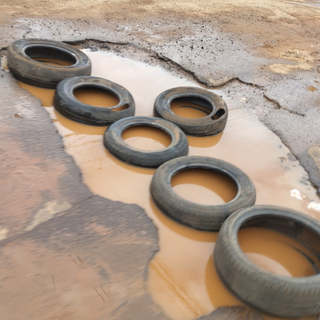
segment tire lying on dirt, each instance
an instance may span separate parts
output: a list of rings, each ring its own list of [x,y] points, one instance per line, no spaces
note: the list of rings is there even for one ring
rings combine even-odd
[[[267,228],[284,234],[298,241],[313,253],[319,260],[320,256],[320,223],[314,219],[293,210],[270,206],[254,206],[239,211],[230,216],[222,226],[214,250],[214,262],[218,273],[227,288],[239,299],[250,306],[260,311],[274,316],[298,318],[313,315],[320,313],[320,274],[308,277],[299,277],[291,278],[270,273],[261,269],[246,257],[238,242],[238,232],[240,228],[257,227]]]
[[[208,157],[196,156],[190,156],[188,157],[181,157],[167,162],[157,169],[153,177],[151,184],[151,195],[156,205],[166,214],[173,219],[189,227],[205,231],[218,231],[225,220],[228,216],[239,209],[254,205],[256,197],[255,187],[250,179],[246,174],[236,167],[224,161]],[[174,175],[181,171],[196,168],[211,170],[224,174],[229,177],[236,183],[238,191],[236,197],[231,201],[221,205],[203,205],[191,202],[180,197],[173,189],[171,185],[171,180]]]
[[[154,106],[154,115],[163,118],[176,124],[188,135],[203,136],[215,135],[221,133],[224,129],[226,125],[228,116],[228,109],[223,99],[211,92],[200,88],[192,87],[176,87],[162,92],[156,99]],[[190,103],[198,105],[205,109],[207,112],[207,116],[196,119],[189,119],[176,115],[170,108],[171,103],[176,99],[186,102],[186,106]]]
[[[14,42],[8,47],[7,54],[7,61],[9,69],[15,78],[25,83],[36,86],[46,88],[55,88],[59,82],[66,78],[71,77],[91,74],[91,62],[87,55],[78,49],[61,42],[39,39],[22,39]],[[71,63],[71,65],[64,66],[47,64],[36,60],[38,58],[57,59]]]
[[[178,157],[183,156],[188,154],[188,139],[180,128],[166,120],[159,118],[138,116],[140,117],[131,117],[120,120],[111,125],[106,131],[104,135],[104,145],[111,153],[126,163],[144,167],[157,167],[169,160]],[[122,138],[122,133],[127,129],[136,126],[148,126],[162,130],[171,137],[171,144],[166,148],[154,151],[146,151],[132,147],[125,142]]]
[[[54,98],[54,106],[57,111],[71,120],[90,125],[101,126],[106,126],[122,118],[133,116],[135,112],[135,103],[133,98],[129,91],[120,85],[108,80],[102,78],[86,76],[82,76],[80,77],[73,77],[61,81],[57,87]],[[97,107],[83,103],[76,98],[73,92],[80,88],[98,88],[113,94],[118,97],[119,103],[113,107]]]

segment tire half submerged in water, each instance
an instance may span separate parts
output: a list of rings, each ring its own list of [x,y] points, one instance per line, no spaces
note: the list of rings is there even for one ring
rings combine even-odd
[[[189,150],[187,137],[179,127],[170,122],[160,118],[138,116],[140,117],[131,117],[120,120],[111,125],[106,131],[104,135],[104,145],[111,153],[126,163],[144,167],[157,167],[171,159],[187,155]],[[122,138],[122,133],[127,129],[131,127],[136,127],[138,126],[149,126],[163,131],[169,135],[171,139],[171,143],[168,147],[158,150],[152,151],[137,149],[127,144]]]
[[[130,92],[120,85],[106,79],[88,76],[82,76],[80,77],[73,77],[61,81],[57,87],[54,98],[54,107],[63,115],[72,120],[89,125],[102,126],[107,126],[120,119],[133,116],[135,112],[135,102]],[[81,89],[82,88],[98,88],[117,96],[119,102],[116,106],[110,107],[98,107],[86,104],[76,98],[73,92],[77,89]]]
[[[165,119],[174,123],[182,129],[187,135],[202,136],[207,136],[219,134],[223,131],[226,125],[228,116],[228,109],[226,104],[221,97],[207,90],[194,87],[176,87],[162,92],[156,99],[154,106],[154,115]],[[175,99],[185,102],[187,107],[189,102],[190,103],[198,105],[207,112],[207,116],[195,119],[189,119],[176,115],[171,109],[171,104]]]
[[[241,249],[238,240],[238,231],[242,228],[256,227],[267,228],[284,234],[299,242],[312,252],[319,262],[320,256],[320,223],[312,218],[293,210],[274,206],[253,206],[253,207],[241,210],[233,214],[226,220],[221,229],[214,250],[214,261],[218,274],[226,286],[239,300],[260,311],[274,316],[288,318],[297,318],[320,314],[320,274],[307,277],[290,277],[273,274],[262,269],[249,260]]]
[[[156,170],[151,183],[151,194],[154,201],[159,208],[166,214],[173,219],[189,227],[205,231],[218,231],[225,220],[229,215],[240,209],[254,205],[256,197],[255,187],[250,179],[243,171],[231,164],[221,160],[208,157],[196,156],[190,156],[174,159],[165,163]],[[205,169],[215,171],[223,174],[229,177],[236,183],[238,191],[236,197],[229,202],[219,205],[202,205],[187,200],[179,196],[173,189],[171,185],[171,180],[173,176],[179,172],[188,169]]]
[[[8,67],[14,77],[23,82],[31,85],[46,88],[55,88],[60,81],[69,77],[87,75],[91,75],[91,62],[88,56],[78,49],[64,43],[55,41],[40,39],[20,39],[9,45],[7,52],[7,59]],[[40,58],[57,59],[62,60],[70,63],[70,65],[64,66],[47,64],[34,59]]]

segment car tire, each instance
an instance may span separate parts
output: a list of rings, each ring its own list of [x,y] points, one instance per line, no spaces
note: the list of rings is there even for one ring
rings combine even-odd
[[[167,161],[174,158],[186,155],[188,154],[188,143],[187,138],[180,128],[164,119],[151,117],[131,117],[120,120],[111,125],[106,131],[104,135],[104,145],[110,152],[118,158],[127,163],[138,166],[155,168]],[[165,132],[171,137],[172,141],[170,145],[166,148],[154,151],[145,151],[129,146],[122,138],[122,133],[127,129],[134,126],[148,126],[163,130]]]
[[[71,120],[90,125],[101,126],[107,126],[123,118],[133,116],[135,112],[135,103],[133,98],[129,91],[120,85],[108,80],[102,78],[86,76],[74,77],[61,81],[57,87],[54,98],[54,106],[57,111]],[[112,93],[118,97],[119,103],[115,106],[106,108],[89,105],[81,102],[73,95],[73,91],[82,87],[90,87],[102,89]],[[121,110],[123,107],[127,107],[125,109]]]
[[[218,231],[227,217],[234,212],[242,208],[254,205],[256,197],[255,187],[249,177],[238,168],[229,163],[221,160],[208,157],[196,156],[189,156],[187,157],[181,157],[167,162],[158,168],[153,177],[151,184],[151,195],[156,205],[167,215],[178,222],[195,229],[206,231]],[[182,198],[174,191],[171,185],[171,180],[174,175],[181,171],[195,168],[206,169],[216,171],[226,175],[232,179],[237,185],[238,191],[236,197],[231,201],[221,205],[203,205],[192,202]]]
[[[226,125],[228,116],[228,109],[223,99],[219,96],[207,90],[194,87],[177,87],[164,91],[156,98],[154,106],[154,115],[165,119],[174,123],[182,129],[186,134],[196,136],[207,136],[219,134],[223,131]],[[183,100],[183,101],[196,104],[204,108],[208,111],[207,116],[196,119],[189,119],[176,115],[170,108],[171,102],[176,99]]]
[[[260,268],[248,259],[241,249],[238,240],[238,232],[240,228],[255,227],[267,228],[284,234],[299,242],[312,252],[316,258],[320,259],[320,223],[312,218],[293,210],[274,206],[264,206],[260,205],[241,210],[233,214],[226,220],[221,229],[214,250],[214,261],[218,274],[226,286],[237,298],[253,308],[269,315],[287,318],[297,318],[320,314],[320,274],[308,277],[296,277],[292,278],[271,273]]]
[[[64,43],[55,41],[40,39],[20,39],[9,45],[7,52],[7,63],[9,69],[15,78],[25,83],[35,86],[54,89],[62,79],[76,76],[89,75],[91,74],[91,62],[88,56],[78,49]],[[71,66],[57,66],[46,64],[35,60],[32,58],[56,58],[73,63]]]

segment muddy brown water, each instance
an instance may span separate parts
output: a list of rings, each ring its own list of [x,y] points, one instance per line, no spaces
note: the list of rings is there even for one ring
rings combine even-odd
[[[93,192],[107,198],[140,205],[158,228],[160,250],[149,264],[148,287],[153,298],[172,319],[180,320],[193,319],[211,312],[220,306],[242,305],[223,285],[216,272],[212,258],[212,254],[218,233],[202,232],[188,228],[171,220],[158,209],[151,200],[149,189],[150,183],[155,170],[131,166],[115,158],[102,145],[102,135],[106,128],[83,125],[67,119],[54,110],[52,106],[53,90],[32,87],[25,84],[19,83],[21,87],[29,90],[32,94],[41,99],[63,139],[66,151],[73,157],[83,174],[83,179]],[[232,163],[247,173],[253,181],[257,190],[257,204],[266,204],[279,205],[299,210],[320,220],[320,216],[308,210],[305,202],[291,196],[290,190],[297,189],[308,199],[318,201],[315,191],[307,181],[301,182],[306,174],[298,162],[289,160],[288,155],[289,151],[276,136],[258,121],[254,115],[238,107],[239,102],[225,98],[230,110],[227,127],[224,133],[213,137],[188,137],[190,155],[199,155],[215,157]],[[103,77],[121,84],[133,94],[137,106],[135,115],[152,116],[154,100],[159,93],[172,87],[197,85],[176,77],[157,67],[153,67],[109,54],[87,52],[93,64],[92,75]],[[294,248],[300,248],[296,242],[282,235],[269,230],[254,228],[240,230],[239,239],[243,251],[253,262],[269,272],[293,277],[299,277],[314,274],[314,270],[308,260]],[[172,180],[172,188],[182,197],[204,204],[221,204],[234,198],[237,190],[233,181],[219,173],[198,169],[181,171]],[[123,137],[128,144],[142,148],[163,148],[169,144],[170,137],[156,129],[145,127],[134,127],[123,132]],[[173,112],[185,117],[196,118],[205,116],[204,111],[177,100],[171,107]],[[83,101],[89,97],[92,105],[101,104],[102,96],[87,92],[83,94],[79,91],[78,96]],[[214,92],[223,95],[219,90]]]
[[[174,176],[171,181],[172,188],[179,196],[193,202],[208,205],[219,205],[231,201],[237,195],[237,187],[235,182],[227,176],[222,174],[221,173],[203,169],[192,169],[181,171]]]
[[[112,107],[116,106],[119,102],[119,101],[118,97],[110,92],[107,91],[99,88],[89,87],[83,87],[76,89],[73,93],[76,98],[83,103],[94,106],[99,107]]]
[[[73,63],[65,60],[54,58],[36,57],[31,59],[41,62],[45,64],[56,66],[69,66],[75,64]]]
[[[169,135],[164,132],[163,130],[147,126],[135,126],[127,129],[122,133],[122,137],[125,142],[131,146],[143,150],[147,150],[151,151],[158,150],[168,147],[171,143],[171,139]]]
[[[238,238],[241,247],[251,261],[263,269],[272,273],[284,276],[293,277],[304,277],[314,275],[316,274],[316,269],[319,265],[313,257],[313,255],[297,242],[287,236],[271,230],[260,228],[247,228],[239,231]],[[315,261],[315,266],[311,264],[309,260],[300,253],[301,251],[311,259]]]
[[[313,86],[310,86],[306,89],[309,91],[314,92],[318,90],[317,88]]]
[[[171,102],[170,108],[172,112],[179,116],[186,118],[193,119],[200,118],[204,117],[208,115],[208,110],[196,104],[188,102],[186,102],[181,99],[176,99]]]

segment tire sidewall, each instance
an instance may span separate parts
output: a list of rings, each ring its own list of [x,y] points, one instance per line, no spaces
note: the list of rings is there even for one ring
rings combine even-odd
[[[153,177],[151,184],[151,193],[154,201],[161,210],[175,220],[188,226],[197,229],[207,231],[218,231],[225,220],[230,214],[242,208],[253,205],[255,202],[256,194],[254,185],[248,176],[238,168],[224,161],[208,157],[193,156],[181,157],[170,161],[159,167]],[[236,197],[229,202],[222,205],[202,205],[187,200],[179,196],[173,189],[171,185],[171,180],[174,175],[181,171],[187,170],[193,168],[201,168],[219,172],[229,177],[236,183],[238,191]]]
[[[306,228],[310,228],[320,236],[320,226],[318,222],[311,218],[292,210],[271,206],[254,206],[254,207],[241,210],[230,216],[223,225],[219,233],[214,252],[214,262],[219,276],[232,293],[242,301],[256,309],[275,316],[299,318],[316,314],[320,312],[320,274],[308,277],[292,278],[278,275],[267,272],[257,266],[246,257],[239,244],[238,239],[238,231],[245,222],[255,216],[253,212],[255,212],[256,216],[271,215],[280,216],[289,221],[294,221],[302,226]]]
[[[227,122],[228,114],[228,110],[227,106],[221,97],[209,91],[194,87],[177,87],[165,91],[158,95],[155,101],[154,108],[154,115],[163,118],[176,124],[187,134],[198,136],[205,136],[219,134],[224,130]],[[170,108],[171,102],[178,98],[182,99],[195,98],[199,99],[199,104],[208,109],[209,113],[207,116],[197,119],[188,119],[174,114]],[[222,109],[225,113],[218,119],[214,120],[212,118],[217,111]],[[200,100],[204,100],[202,105]]]
[[[9,69],[17,79],[29,84],[47,88],[55,88],[60,81],[69,77],[91,74],[91,62],[88,56],[78,49],[64,43],[55,41],[39,39],[22,39],[14,42],[8,47],[7,54],[7,60]],[[26,49],[33,46],[48,47],[57,50],[63,51],[73,56],[76,60],[75,64],[68,66],[53,66],[35,60],[28,56],[25,52]]]
[[[118,121],[111,125],[106,131],[104,135],[104,145],[112,154],[124,161],[131,164],[144,167],[157,167],[167,161],[177,157],[183,156],[188,154],[188,142],[187,138],[181,129],[172,123],[163,119],[154,117],[130,117]],[[148,126],[162,130],[170,136],[172,140],[171,144],[166,148],[154,151],[141,150],[130,146],[122,139],[122,133],[127,129],[136,126]]]
[[[135,102],[130,92],[120,85],[106,79],[96,77],[84,76],[79,77],[73,77],[61,81],[57,87],[54,98],[54,107],[63,115],[75,121],[90,125],[107,126],[120,119],[133,116],[135,113]],[[74,95],[74,90],[83,88],[86,87],[92,87],[101,89],[116,95],[120,102],[116,106],[108,108],[92,106],[81,102]],[[113,111],[125,105],[129,107],[120,111]]]

